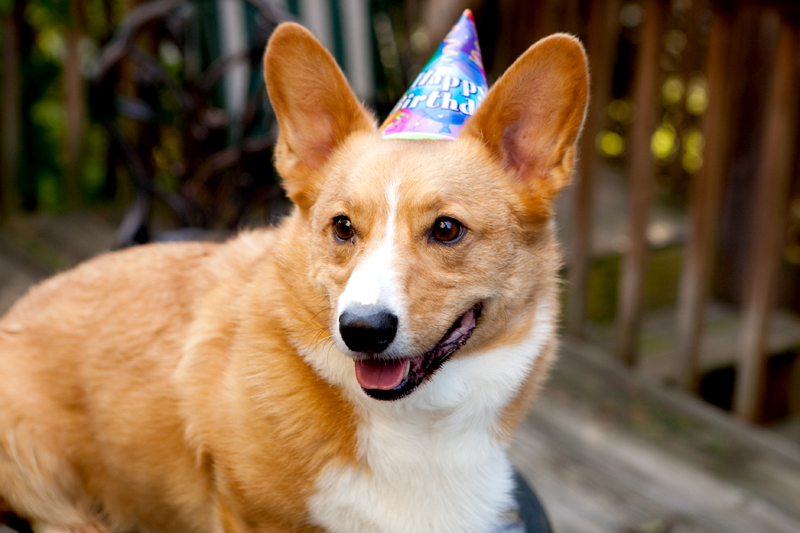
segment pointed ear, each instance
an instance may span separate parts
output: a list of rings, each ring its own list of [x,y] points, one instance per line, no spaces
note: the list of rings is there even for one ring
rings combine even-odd
[[[575,160],[577,140],[583,125],[588,99],[588,76],[586,54],[578,40],[565,34],[557,34],[541,40],[529,48],[504,74],[491,89],[473,117],[467,121],[460,135],[475,138],[484,144],[496,159],[537,202],[551,199],[568,184]]]
[[[275,153],[276,166],[283,179],[288,196],[300,207],[306,209],[312,205],[317,194],[322,177],[320,172],[336,148],[350,135],[359,131],[376,131],[375,119],[360,103],[350,88],[343,73],[331,55],[308,30],[295,23],[284,23],[275,30],[267,46],[264,59],[264,73],[269,96],[279,124],[279,135]]]

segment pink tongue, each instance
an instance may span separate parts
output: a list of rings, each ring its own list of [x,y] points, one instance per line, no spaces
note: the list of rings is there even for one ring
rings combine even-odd
[[[408,360],[391,360],[387,361],[379,360],[356,360],[355,365],[356,377],[359,384],[365,389],[391,390],[397,387],[403,380]]]

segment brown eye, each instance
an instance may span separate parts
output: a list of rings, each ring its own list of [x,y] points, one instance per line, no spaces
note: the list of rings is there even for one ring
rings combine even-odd
[[[339,241],[342,242],[350,241],[355,235],[351,222],[346,216],[338,216],[333,219],[333,230],[335,238]]]
[[[444,244],[454,244],[462,238],[465,232],[462,224],[458,221],[452,218],[446,217],[441,217],[436,220],[432,229],[432,235],[435,240]]]

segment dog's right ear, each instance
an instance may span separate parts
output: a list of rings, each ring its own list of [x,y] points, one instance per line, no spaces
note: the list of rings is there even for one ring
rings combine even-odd
[[[474,115],[465,124],[460,136],[476,138],[488,149],[490,154],[513,176],[513,180],[528,201],[528,211],[533,217],[543,219],[549,216],[551,201],[569,182],[576,156],[578,140],[583,124],[587,106],[589,87],[587,59],[582,46],[576,38],[564,34],[556,34],[541,40],[532,46],[515,62],[494,85]]]
[[[362,106],[349,86],[343,73],[331,55],[308,30],[295,23],[283,23],[275,30],[267,46],[264,59],[264,73],[269,96],[279,124],[279,135],[275,153],[276,166],[284,181],[284,186],[290,199],[303,209],[308,209],[314,202],[322,178],[320,171],[336,148],[351,134],[360,131],[376,131],[375,118]]]

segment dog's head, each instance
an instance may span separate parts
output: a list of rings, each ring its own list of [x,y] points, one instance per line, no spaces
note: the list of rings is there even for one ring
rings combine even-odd
[[[559,258],[550,224],[552,199],[569,181],[587,103],[588,78],[585,54],[577,39],[559,34],[538,42],[520,57],[491,89],[456,141],[380,139],[373,116],[359,103],[332,57],[307,30],[294,23],[279,26],[268,45],[265,60],[267,87],[280,127],[275,163],[307,232],[309,271],[317,290],[328,298],[331,310],[328,327],[338,350],[355,361],[355,376],[366,393],[376,399],[397,399],[410,394],[450,358],[467,357],[517,341],[532,329],[538,302],[553,298]]]

